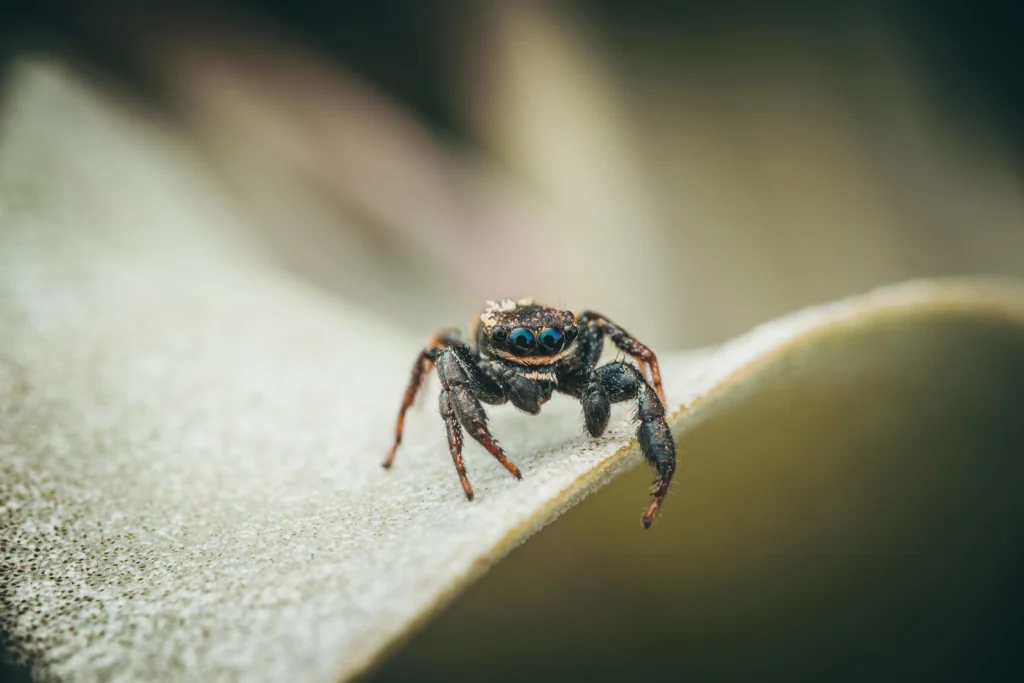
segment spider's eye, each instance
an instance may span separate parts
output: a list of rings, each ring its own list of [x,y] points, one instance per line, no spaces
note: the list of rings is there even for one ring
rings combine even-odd
[[[535,339],[533,333],[527,329],[523,328],[516,328],[509,333],[507,344],[510,351],[517,355],[526,355],[532,350],[535,344]]]
[[[578,328],[571,325],[564,328],[564,334],[566,343],[570,343],[575,340],[578,334]]]
[[[545,328],[540,334],[538,338],[538,345],[541,351],[550,354],[558,353],[563,347],[564,341],[564,337],[562,332],[555,328]]]
[[[506,339],[508,335],[508,331],[506,327],[498,326],[492,330],[492,335],[495,340],[501,341]]]

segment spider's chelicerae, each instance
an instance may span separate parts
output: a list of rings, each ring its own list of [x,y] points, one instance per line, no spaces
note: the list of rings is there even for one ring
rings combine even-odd
[[[617,325],[593,311],[578,315],[534,304],[531,299],[492,301],[473,324],[472,343],[465,343],[456,329],[441,330],[418,356],[398,414],[394,444],[383,466],[390,468],[402,438],[405,416],[431,367],[436,367],[441,385],[439,409],[446,426],[450,451],[467,500],[474,496],[462,458],[463,428],[519,480],[523,476],[490,434],[482,403],[497,405],[509,402],[520,410],[535,415],[556,390],[580,400],[587,429],[595,437],[605,432],[610,416],[610,403],[636,400],[637,437],[644,456],[656,472],[652,500],[641,521],[649,529],[663,502],[675,470],[675,448],[665,417],[664,397],[656,354]],[[636,361],[637,365],[617,361],[598,366],[605,336]]]

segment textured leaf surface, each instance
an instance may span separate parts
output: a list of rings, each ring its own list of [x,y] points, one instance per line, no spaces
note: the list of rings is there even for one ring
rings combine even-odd
[[[501,409],[493,411],[493,430],[526,477],[518,483],[479,449],[467,446],[467,463],[478,500],[466,503],[452,467],[429,385],[392,472],[379,468],[391,436],[395,410],[419,341],[272,268],[247,242],[231,208],[184,153],[165,134],[121,115],[53,69],[22,70],[3,118],[0,148],[0,536],[3,540],[0,617],[17,650],[34,658],[41,674],[60,680],[232,679],[334,681],[359,673],[397,639],[519,541],[637,460],[625,407],[618,408],[605,438],[584,438],[577,405],[556,397],[536,419]],[[880,317],[929,308],[979,310],[1019,321],[1024,318],[1024,297],[1018,285],[963,281],[904,285],[786,316],[718,348],[663,355],[663,371],[677,435],[733,398],[754,390],[748,370],[782,356],[792,358],[821,336],[870,325]],[[646,496],[637,490],[637,534]],[[685,450],[676,477],[686,477]]]

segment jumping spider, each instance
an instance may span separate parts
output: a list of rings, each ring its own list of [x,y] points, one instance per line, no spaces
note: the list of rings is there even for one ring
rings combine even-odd
[[[437,334],[417,358],[397,418],[394,444],[383,466],[390,468],[402,438],[405,416],[431,367],[436,367],[441,384],[439,409],[446,426],[449,448],[466,497],[471,501],[474,496],[462,458],[463,428],[517,479],[523,478],[518,468],[508,459],[487,428],[487,416],[480,402],[497,406],[508,401],[527,414],[536,415],[555,390],[580,400],[587,429],[592,436],[600,436],[609,424],[610,404],[636,399],[637,437],[643,454],[656,473],[651,502],[641,521],[648,529],[659,512],[675,470],[675,446],[665,418],[664,397],[656,354],[621,328],[597,313],[585,312],[580,315],[534,304],[531,299],[492,301],[473,324],[474,345],[463,342],[457,329],[446,329]],[[636,361],[637,366],[619,361],[597,366],[605,336]]]

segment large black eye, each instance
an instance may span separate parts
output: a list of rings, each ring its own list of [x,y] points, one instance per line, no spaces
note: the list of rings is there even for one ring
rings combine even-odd
[[[508,334],[508,329],[502,326],[498,326],[493,329],[492,334],[495,340],[501,341],[505,340]]]
[[[564,334],[566,342],[570,343],[575,340],[578,334],[578,328],[571,325],[564,328]]]
[[[507,344],[510,351],[517,355],[526,355],[533,349],[535,342],[534,334],[529,330],[524,328],[516,328],[509,333]]]
[[[541,351],[549,354],[553,354],[559,352],[563,348],[564,340],[563,332],[555,328],[545,328],[540,334],[538,338],[538,345]]]

